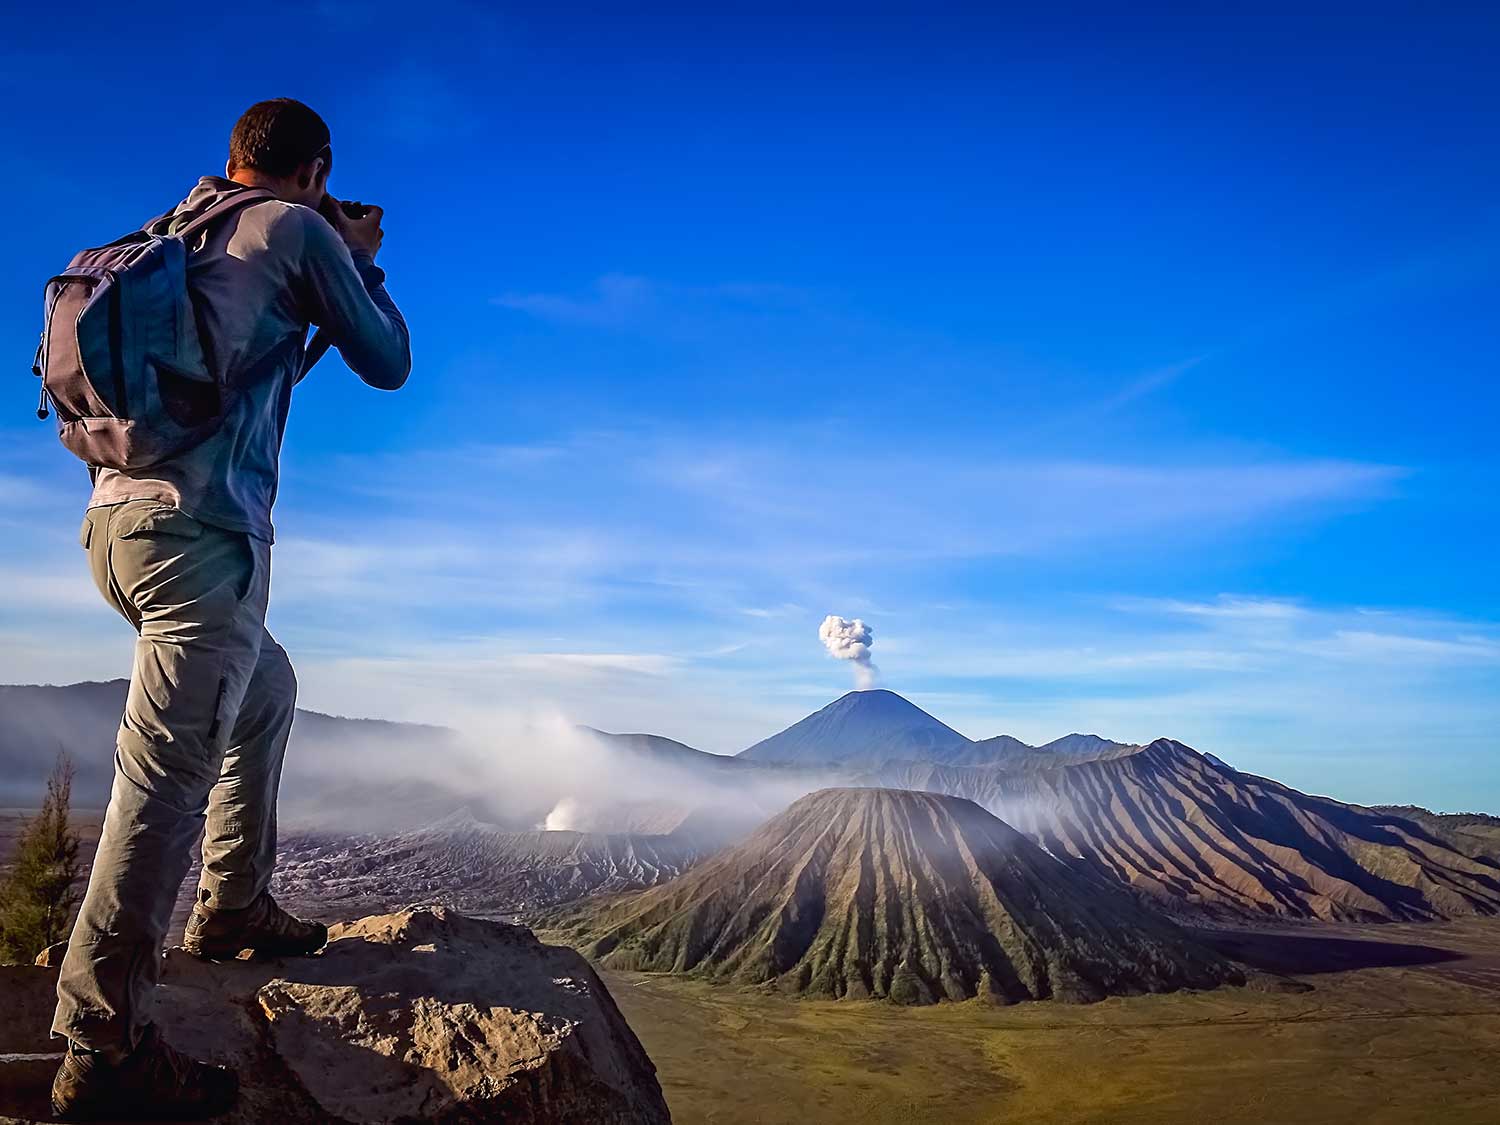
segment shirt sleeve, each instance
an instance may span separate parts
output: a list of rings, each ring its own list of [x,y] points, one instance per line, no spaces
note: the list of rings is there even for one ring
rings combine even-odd
[[[384,287],[384,273],[363,250],[352,254],[340,236],[324,218],[310,209],[305,224],[303,267],[309,321],[328,332],[345,362],[367,385],[386,390],[397,390],[406,382],[411,366],[409,334],[405,319]]]

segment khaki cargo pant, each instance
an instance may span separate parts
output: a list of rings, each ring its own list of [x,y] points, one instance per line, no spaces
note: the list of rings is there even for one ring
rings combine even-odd
[[[113,786],[99,846],[59,979],[55,1032],[92,1049],[114,1053],[132,1048],[148,1023],[163,942],[179,887],[189,868],[193,843],[204,830],[199,900],[228,910],[246,906],[267,887],[275,861],[277,792],[295,703],[296,681],[286,654],[264,628],[271,548],[263,541],[201,523],[170,505],[139,500],[89,510],[81,534],[95,583],[107,600],[139,633],[124,719],[118,733]]]

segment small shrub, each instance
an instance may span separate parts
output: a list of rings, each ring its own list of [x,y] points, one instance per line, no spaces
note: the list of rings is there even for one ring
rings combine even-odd
[[[40,951],[67,937],[74,910],[81,896],[77,886],[81,872],[78,854],[81,840],[68,824],[73,768],[66,754],[61,753],[47,784],[47,794],[41,811],[25,826],[17,842],[8,873],[0,884],[0,961],[31,962]]]

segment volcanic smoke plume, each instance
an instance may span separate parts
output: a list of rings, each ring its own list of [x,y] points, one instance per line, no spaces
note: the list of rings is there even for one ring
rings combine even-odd
[[[819,627],[819,637],[831,656],[837,659],[851,661],[854,666],[856,687],[862,690],[873,687],[877,681],[878,670],[871,661],[871,647],[873,643],[873,630],[860,619],[849,620],[837,615],[827,615]]]
[[[540,827],[545,831],[573,831],[577,829],[580,819],[581,810],[578,802],[573,797],[563,797],[548,814]]]

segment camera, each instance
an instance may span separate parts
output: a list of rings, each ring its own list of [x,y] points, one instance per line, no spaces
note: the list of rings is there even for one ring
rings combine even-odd
[[[338,200],[326,193],[319,205],[318,210],[331,223],[336,223],[336,215],[332,212],[335,207],[348,219],[355,220],[364,218],[370,212],[370,207],[361,203],[344,200]]]

